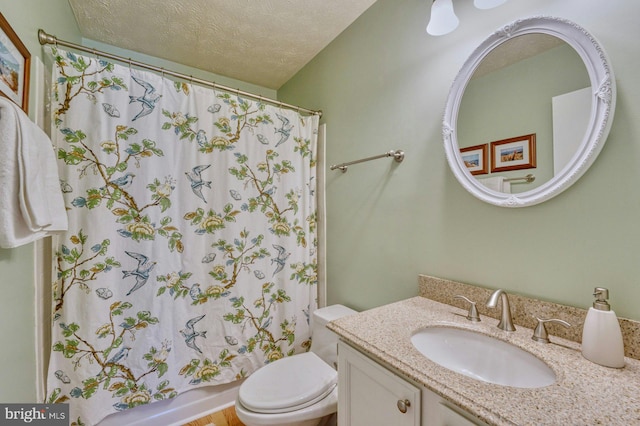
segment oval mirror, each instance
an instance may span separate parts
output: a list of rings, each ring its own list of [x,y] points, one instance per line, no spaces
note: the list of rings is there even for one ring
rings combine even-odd
[[[616,97],[615,80],[608,60],[601,46],[587,31],[570,21],[551,17],[534,17],[516,21],[500,29],[486,39],[467,59],[454,81],[446,104],[443,125],[443,136],[447,160],[455,176],[465,189],[483,201],[503,207],[522,207],[537,204],[559,194],[577,181],[593,162],[604,145],[612,123]]]

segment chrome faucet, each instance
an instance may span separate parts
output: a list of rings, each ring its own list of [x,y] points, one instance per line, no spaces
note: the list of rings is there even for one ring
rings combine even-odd
[[[486,307],[491,308],[495,308],[497,304],[499,296],[501,297],[502,305],[501,318],[499,324],[496,326],[499,328],[506,331],[515,331],[516,329],[512,322],[512,318],[510,306],[507,294],[504,290],[500,289],[494,291],[486,303]]]

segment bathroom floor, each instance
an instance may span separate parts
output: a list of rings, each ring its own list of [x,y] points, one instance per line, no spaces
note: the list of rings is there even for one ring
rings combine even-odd
[[[244,426],[244,424],[237,418],[234,405],[221,411],[213,413],[209,415],[193,421],[183,425],[184,426]]]

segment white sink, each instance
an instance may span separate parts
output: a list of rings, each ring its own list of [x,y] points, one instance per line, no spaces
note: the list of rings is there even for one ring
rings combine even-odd
[[[434,326],[422,329],[413,334],[411,338],[412,343],[420,353],[436,363],[446,368],[475,379],[495,384],[523,388],[535,388],[547,386],[553,384],[556,380],[555,374],[543,361],[526,351],[506,342],[472,331],[454,328]]]

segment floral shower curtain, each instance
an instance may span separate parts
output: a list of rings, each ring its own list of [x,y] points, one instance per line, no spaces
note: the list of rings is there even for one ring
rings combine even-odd
[[[108,414],[172,397],[193,388],[230,382],[247,376],[262,365],[310,348],[309,312],[315,310],[317,285],[315,171],[318,116],[309,117],[230,94],[187,84],[52,47],[49,52],[53,63],[52,96],[52,139],[57,148],[62,189],[69,218],[69,231],[55,240],[52,347],[46,401],[70,403],[72,421],[77,424],[95,424]]]

